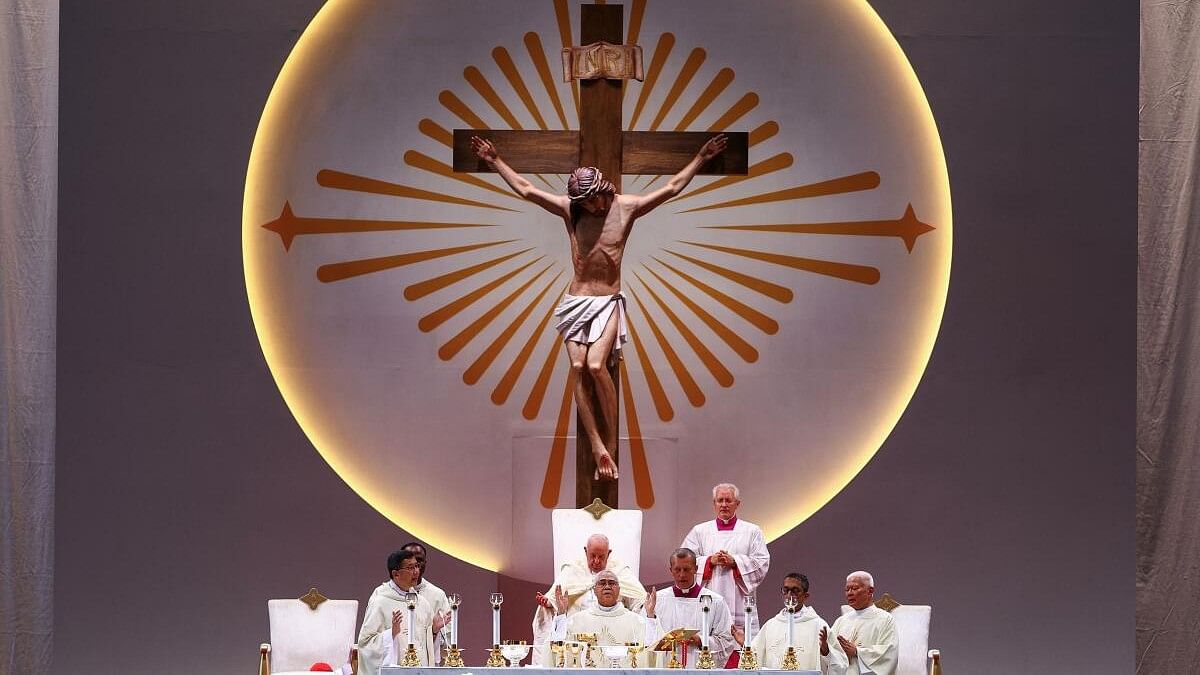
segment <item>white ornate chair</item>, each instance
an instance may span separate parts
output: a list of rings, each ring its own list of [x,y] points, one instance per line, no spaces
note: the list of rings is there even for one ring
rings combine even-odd
[[[900,646],[896,675],[926,675],[930,673],[928,660],[936,653],[940,661],[940,651],[929,649],[929,632],[931,617],[931,605],[902,605],[886,593],[874,603],[879,608],[889,612],[895,621]],[[842,614],[852,611],[848,605],[841,605]],[[940,674],[940,664],[933,671]]]
[[[337,673],[340,667],[348,662],[353,672],[357,673],[357,652],[355,631],[358,609],[358,600],[329,600],[313,588],[299,599],[273,599],[268,601],[271,642],[260,645],[260,675],[296,675],[309,672],[311,665],[320,662],[328,663]]]
[[[555,509],[552,513],[554,568],[555,575],[564,563],[581,559],[587,538],[596,533],[603,534],[608,537],[613,556],[630,567],[635,577],[639,578],[641,549],[642,515],[641,510],[611,510],[597,500],[592,505],[583,509]]]

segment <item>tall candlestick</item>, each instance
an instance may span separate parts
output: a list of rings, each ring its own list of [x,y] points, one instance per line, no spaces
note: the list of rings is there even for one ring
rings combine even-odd
[[[461,596],[457,593],[452,593],[447,597],[451,608],[451,645],[458,646],[458,613],[461,602]]]
[[[408,635],[408,644],[414,644],[414,632],[412,628],[415,624],[415,609],[418,597],[416,593],[412,592],[407,592],[405,598],[407,605],[407,622],[406,626]]]
[[[794,608],[789,608],[788,615],[788,638],[787,645],[789,648],[794,646],[793,630],[794,620],[794,615],[795,611]]]
[[[752,614],[754,609],[753,604],[748,597],[744,606],[744,647],[749,648],[752,638]]]

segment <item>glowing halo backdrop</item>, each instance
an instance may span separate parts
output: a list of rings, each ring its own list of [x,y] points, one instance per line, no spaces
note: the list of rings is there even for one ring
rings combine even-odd
[[[251,153],[243,213],[243,249],[249,302],[265,356],[288,406],[316,448],[351,488],[397,525],[454,556],[515,578],[543,581],[551,576],[548,508],[573,506],[574,422],[567,390],[567,361],[547,317],[571,276],[562,222],[509,193],[497,176],[450,173],[449,129],[577,129],[575,91],[559,77],[559,50],[578,38],[579,2],[425,2],[329,0],[301,37],[269,97]],[[891,34],[865,1],[754,2],[625,2],[626,40],[643,46],[647,77],[626,87],[623,129],[750,132],[750,176],[697,178],[681,196],[637,222],[627,249],[623,277],[632,331],[622,371],[621,507],[645,510],[645,541],[677,541],[691,524],[712,515],[703,486],[730,479],[746,491],[744,513],[776,539],[824,505],[873,457],[907,406],[930,357],[947,295],[952,242],[949,182],[935,122],[915,75]],[[623,190],[635,193],[661,185],[663,178],[625,175]],[[562,176],[531,177],[545,189],[563,190]],[[723,37],[734,23],[742,40]]]

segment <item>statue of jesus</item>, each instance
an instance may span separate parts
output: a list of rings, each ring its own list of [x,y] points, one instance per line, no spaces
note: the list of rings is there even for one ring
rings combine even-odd
[[[627,337],[625,322],[625,299],[621,291],[620,273],[624,249],[635,220],[681,192],[704,164],[726,149],[727,141],[724,133],[707,140],[690,162],[662,187],[645,195],[619,194],[596,167],[578,167],[569,177],[566,196],[543,192],[507,165],[500,157],[495,144],[477,136],[471,138],[472,151],[504,179],[516,194],[563,219],[570,242],[574,274],[570,287],[555,311],[556,329],[563,339],[574,377],[574,397],[585,432],[589,440],[600,480],[617,480],[618,470],[608,449],[617,447],[617,392],[608,370],[609,358],[619,358],[619,352]],[[601,410],[594,410],[588,392],[594,388]],[[597,412],[608,430],[608,438],[600,437]]]

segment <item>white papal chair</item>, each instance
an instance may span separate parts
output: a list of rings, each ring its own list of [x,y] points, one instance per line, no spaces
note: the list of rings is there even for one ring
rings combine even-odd
[[[874,603],[879,608],[889,612],[895,621],[899,644],[899,654],[896,675],[940,675],[940,651],[929,649],[929,633],[931,618],[931,605],[902,605],[886,593]],[[850,612],[851,608],[847,605],[841,605],[842,614]],[[929,661],[934,659],[932,672]]]
[[[314,663],[327,663],[337,672],[340,667],[348,662],[353,672],[357,673],[357,654],[355,630],[358,611],[358,600],[329,600],[313,588],[299,599],[273,599],[268,601],[271,642],[260,645],[260,675],[296,675],[309,672]]]
[[[608,537],[613,557],[630,567],[635,578],[639,578],[642,525],[642,514],[640,510],[610,509],[597,499],[590,506],[583,509],[555,509],[552,513],[552,525],[555,575],[564,563],[582,559],[586,541],[591,535],[599,533]]]

